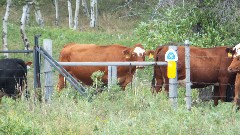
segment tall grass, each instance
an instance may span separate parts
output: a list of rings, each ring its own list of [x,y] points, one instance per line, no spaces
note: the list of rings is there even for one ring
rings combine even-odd
[[[0,106],[0,133],[3,134],[110,134],[191,134],[222,134],[226,135],[231,134],[238,134],[239,124],[240,114],[234,111],[231,103],[220,103],[217,107],[213,107],[211,102],[202,103],[192,107],[191,111],[187,110],[184,102],[179,102],[177,109],[173,109],[165,93],[161,93],[156,95],[152,95],[149,89],[144,86],[139,85],[136,91],[129,88],[125,91],[115,90],[108,92],[103,92],[98,95],[90,102],[86,99],[82,97],[73,88],[65,89],[60,93],[56,93],[54,92],[51,103],[47,104],[34,103],[32,99],[29,102],[22,99],[16,102],[8,98],[3,98],[2,104]],[[184,97],[179,97],[179,100],[183,101]]]

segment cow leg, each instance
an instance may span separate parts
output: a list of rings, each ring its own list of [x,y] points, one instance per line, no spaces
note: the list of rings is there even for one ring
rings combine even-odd
[[[159,93],[158,92],[162,91],[163,84],[164,82],[161,70],[159,66],[154,66],[154,73],[152,81],[152,88],[154,88],[153,92]],[[156,84],[155,82],[156,80]]]
[[[219,86],[214,86],[213,95],[214,105],[217,106],[218,104],[219,97],[220,95],[219,90]]]
[[[59,92],[65,87],[64,82],[64,76],[60,74],[59,73],[59,78],[57,88],[58,92]]]
[[[238,73],[237,72],[235,83],[235,91],[234,89],[235,92],[234,101],[237,107],[238,110],[240,107],[240,97],[239,99],[240,95],[240,84],[239,80],[240,78],[240,74]]]
[[[220,80],[219,86],[219,90],[221,101],[224,102],[226,101],[226,94],[227,86],[228,82],[227,84],[228,81],[221,82]]]
[[[124,89],[125,91],[125,88],[131,81],[132,83],[133,75],[128,73],[129,74],[125,75],[124,80],[120,85],[123,91]]]

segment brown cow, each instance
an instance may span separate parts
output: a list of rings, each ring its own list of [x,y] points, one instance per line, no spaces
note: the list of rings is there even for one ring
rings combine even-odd
[[[235,83],[235,91],[234,89],[235,94],[234,101],[238,107],[239,109],[240,105],[240,55],[237,53],[236,53],[234,58],[232,62],[228,68],[228,71],[231,73],[237,73]]]
[[[191,84],[192,82],[191,88],[202,88],[210,85],[214,85],[214,95],[220,95],[222,101],[225,101],[226,95],[226,91],[227,85],[234,82],[234,77],[236,77],[232,74],[228,73],[227,69],[230,64],[232,60],[233,59],[228,57],[228,53],[226,51],[227,47],[204,48],[195,47],[191,46],[190,49],[190,74]],[[156,80],[156,84],[153,83],[154,86],[156,91],[157,92],[161,91],[165,79],[165,90],[168,91],[169,89],[167,84],[169,83],[169,79],[167,77],[167,67],[165,66],[155,66],[154,69],[154,76],[153,81]],[[185,47],[183,46],[178,46],[178,61],[177,66],[178,80],[184,80],[185,78]],[[166,51],[168,50],[168,46],[159,46],[156,51],[154,57],[156,62],[157,61],[164,61]],[[214,105],[218,105],[218,98],[214,98]]]
[[[144,50],[142,44],[137,44],[133,46],[135,47],[129,47],[118,45],[101,46],[93,44],[81,44],[72,43],[65,45],[61,52],[59,61],[62,62],[119,62],[136,61],[140,61],[140,62],[145,60],[145,55],[147,55],[154,52],[150,51],[146,51]],[[106,85],[108,81],[108,67],[106,66],[80,66],[76,67],[70,66],[64,66],[65,69],[74,77],[82,82],[86,85],[91,85],[93,84],[93,80],[91,78],[92,73],[93,73],[100,70],[100,71],[104,71],[104,74],[102,78],[103,83]],[[117,76],[119,85],[121,86],[123,90],[124,90],[127,84],[130,83],[136,70],[136,66],[118,66],[117,69]],[[59,75],[58,90],[60,90],[65,87],[64,80],[64,78],[61,74]]]

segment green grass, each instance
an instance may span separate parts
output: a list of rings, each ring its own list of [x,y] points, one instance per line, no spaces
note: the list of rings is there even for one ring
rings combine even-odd
[[[187,110],[184,102],[179,102],[177,109],[173,109],[167,98],[166,94],[161,93],[155,96],[151,94],[149,89],[142,85],[138,85],[137,89],[128,89],[125,91],[116,91],[104,92],[98,95],[90,102],[83,98],[75,91],[71,89],[66,89],[60,93],[54,93],[50,104],[34,104],[33,100],[28,101],[22,100],[16,102],[8,98],[3,98],[2,104],[0,106],[1,110],[0,121],[0,133],[17,134],[89,134],[158,134],[221,134],[225,135],[232,134],[238,134],[239,124],[240,114],[233,111],[231,103],[220,103],[217,107],[213,107],[211,102],[202,103],[197,106],[193,106],[191,111]],[[183,101],[183,97],[179,97],[179,101]]]

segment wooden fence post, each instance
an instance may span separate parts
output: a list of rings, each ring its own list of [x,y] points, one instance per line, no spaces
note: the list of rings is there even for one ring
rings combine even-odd
[[[53,90],[53,86],[52,69],[50,64],[45,58],[44,61],[44,67],[45,83],[45,95],[44,93],[45,98],[45,102],[47,102],[51,101],[51,97]],[[52,56],[52,40],[48,39],[44,39],[43,42],[43,47],[50,56]]]

